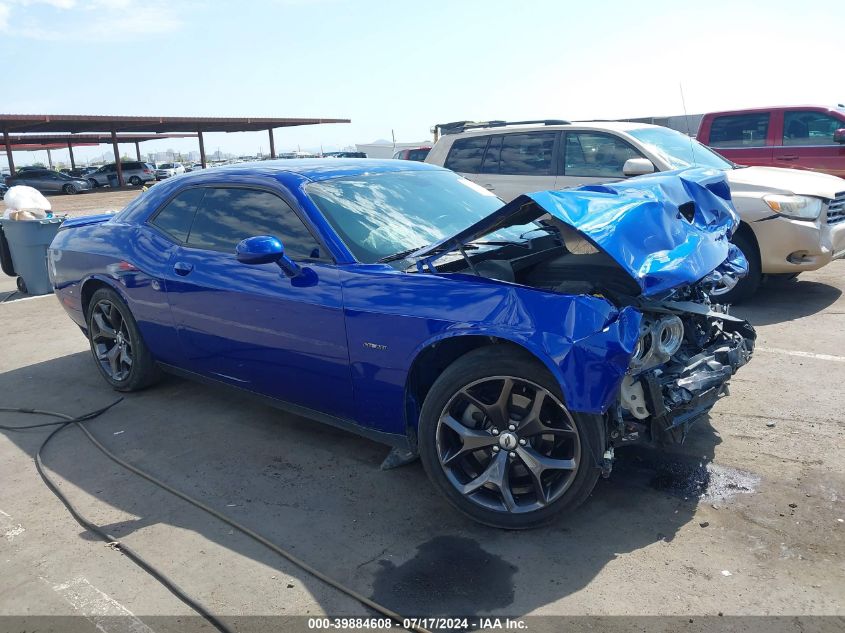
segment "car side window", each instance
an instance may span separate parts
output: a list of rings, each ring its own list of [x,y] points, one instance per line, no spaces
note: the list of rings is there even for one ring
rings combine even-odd
[[[284,245],[286,254],[294,260],[307,259],[327,259],[327,254],[289,205],[277,196],[269,192],[245,188],[221,188],[207,188],[197,211],[187,239],[187,246],[234,254],[237,244],[245,238],[261,235],[269,235],[279,238]]]
[[[444,166],[448,169],[458,172],[467,173],[479,173],[483,156],[489,137],[487,136],[480,136],[476,137],[467,137],[455,140],[451,147]]]
[[[200,188],[184,190],[151,218],[150,223],[180,243],[184,243],[187,239],[189,232],[197,207],[202,199],[205,190]]]
[[[567,132],[564,153],[564,174],[568,176],[624,178],[623,168],[626,161],[632,158],[639,158],[643,155],[631,145],[619,137],[609,134],[589,132]]]
[[[540,176],[553,174],[553,152],[556,133],[505,134],[502,140],[500,159],[499,173],[503,174]]]
[[[481,169],[481,173],[488,174],[499,174],[500,160],[502,144],[502,136],[495,136],[497,137],[492,137],[485,153]]]
[[[766,113],[752,113],[750,114],[718,116],[712,122],[710,131],[709,146],[716,148],[723,147],[727,148],[758,147],[766,147],[770,115]]]
[[[845,122],[823,113],[812,111],[786,111],[784,115],[783,138],[783,145],[835,145],[833,138],[834,133],[837,129],[845,128]]]

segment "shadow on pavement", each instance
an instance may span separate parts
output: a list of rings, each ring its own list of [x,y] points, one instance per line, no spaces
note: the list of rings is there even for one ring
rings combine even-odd
[[[386,473],[379,470],[385,447],[302,418],[284,414],[237,394],[169,377],[161,384],[142,393],[127,395],[126,400],[88,426],[95,435],[119,456],[243,523],[333,577],[406,616],[445,616],[485,614],[522,615],[583,589],[616,556],[672,539],[694,514],[719,437],[706,418],[700,421],[683,447],[668,455],[634,447],[617,451],[618,461],[610,480],[602,480],[585,506],[545,528],[524,532],[506,532],[477,525],[453,510],[432,488],[418,463]],[[48,468],[93,498],[88,500],[71,488],[71,496],[94,520],[111,521],[108,529],[149,558],[191,593],[199,570],[195,569],[210,541],[236,554],[265,564],[304,585],[327,613],[339,615],[355,607],[349,600],[232,529],[118,467],[91,446],[78,430],[67,429],[44,455]],[[102,381],[86,351],[1,374],[2,406],[35,407],[78,415],[112,402],[117,396]],[[148,543],[143,532],[163,525],[194,533],[198,538]],[[33,456],[47,432],[6,433],[22,449]],[[223,574],[214,598],[242,613],[248,606],[229,603],[226,588],[233,579]],[[30,416],[0,414],[4,423],[30,424]],[[66,515],[67,531],[80,528]]]
[[[753,326],[766,325],[790,321],[815,314],[834,304],[843,292],[834,286],[814,281],[804,280],[799,277],[791,281],[777,280],[768,281],[761,286],[756,294],[749,300],[732,309],[732,313],[748,320]]]

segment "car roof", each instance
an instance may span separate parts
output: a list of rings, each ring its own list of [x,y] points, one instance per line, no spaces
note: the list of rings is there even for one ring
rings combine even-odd
[[[585,128],[592,129],[625,132],[637,129],[661,127],[646,123],[623,121],[608,121],[594,120],[592,121],[574,121],[568,124],[551,125],[537,124],[481,127],[469,129],[463,132],[455,134],[444,134],[444,138],[460,138],[461,136],[482,135],[522,132],[549,131],[567,130],[574,131]]]
[[[245,163],[216,167],[213,171],[215,177],[228,174],[233,176],[262,175],[283,179],[287,175],[292,174],[311,181],[321,181],[338,177],[397,172],[422,171],[445,171],[443,168],[428,164],[409,161],[399,161],[391,159],[356,159],[317,158],[313,159],[283,159]],[[180,177],[184,181],[192,177],[193,172]],[[194,176],[200,178],[201,174]]]

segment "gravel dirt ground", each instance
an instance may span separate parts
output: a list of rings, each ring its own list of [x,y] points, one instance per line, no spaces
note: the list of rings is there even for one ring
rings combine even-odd
[[[141,193],[142,187],[127,187],[117,189],[112,189],[108,187],[98,188],[91,191],[73,195],[60,194],[48,196],[52,206],[52,211],[57,214],[66,214],[72,217],[112,211],[119,211]]]
[[[686,444],[667,454],[643,449],[618,450],[616,467],[580,510],[543,529],[513,534],[476,525],[452,510],[427,481],[419,463],[386,473],[378,470],[386,449],[369,441],[276,410],[224,390],[174,378],[144,392],[134,394],[88,426],[105,445],[125,459],[242,522],[338,580],[405,615],[683,616],[683,627],[660,620],[637,621],[636,630],[710,630],[686,621],[719,616],[830,616],[822,619],[787,619],[765,624],[767,630],[835,631],[845,627],[845,503],[845,414],[842,409],[845,367],[845,260],[791,282],[765,286],[752,302],[734,311],[758,326],[758,351],[731,383],[732,394],[696,425]],[[180,586],[241,630],[261,630],[238,615],[368,615],[363,607],[231,529],[125,471],[99,453],[76,428],[59,434],[44,456],[46,465],[80,509],[169,574]],[[186,631],[191,611],[126,558],[82,529],[39,479],[32,461],[46,431],[0,432],[0,614],[12,616],[80,614],[79,624],[105,631]],[[116,396],[96,372],[85,340],[52,296],[17,301],[14,296],[0,306],[0,406],[32,407],[78,414],[112,403]],[[560,630],[561,619],[528,619],[530,631]],[[2,413],[0,424],[32,424],[33,416]],[[308,630],[305,620],[293,620],[275,630]],[[14,289],[12,280],[0,277],[0,300]],[[73,202],[112,199],[98,193],[73,198]],[[611,630],[615,619],[590,630]],[[743,619],[743,630],[759,630]]]

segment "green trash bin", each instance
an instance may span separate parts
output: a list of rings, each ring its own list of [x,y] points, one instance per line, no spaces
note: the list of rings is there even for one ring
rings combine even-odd
[[[0,219],[0,228],[6,243],[3,247],[7,247],[11,261],[13,273],[17,275],[17,286],[20,291],[33,295],[49,294],[53,291],[48,274],[47,263],[47,250],[64,219],[63,216],[36,220],[18,220]],[[9,272],[4,264],[4,272]]]

